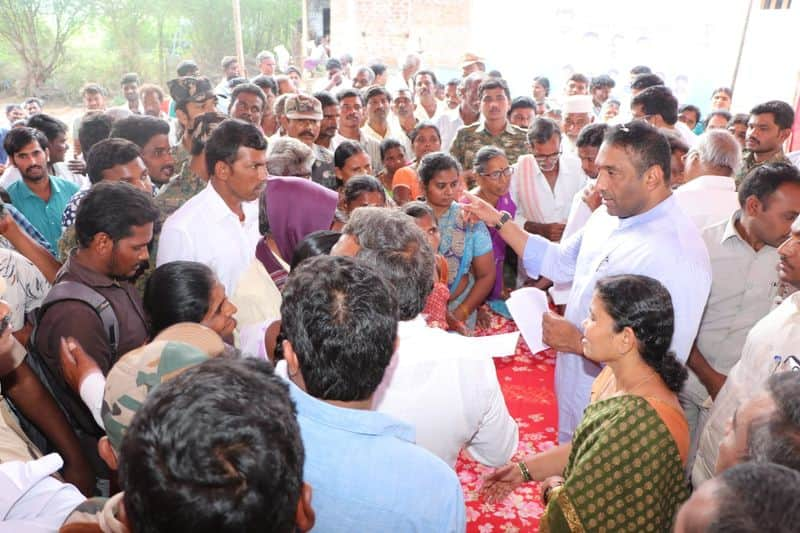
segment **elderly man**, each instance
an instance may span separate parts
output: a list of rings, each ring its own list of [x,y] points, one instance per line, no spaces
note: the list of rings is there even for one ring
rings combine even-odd
[[[421,313],[433,284],[434,256],[426,237],[409,216],[400,212],[380,208],[364,207],[353,211],[339,241],[332,251],[333,255],[351,255],[374,268],[389,285],[399,304],[398,346],[394,363],[388,368],[373,398],[377,410],[415,426],[417,444],[431,451],[453,467],[460,450],[465,447],[472,457],[489,466],[499,466],[506,463],[517,448],[518,430],[515,421],[508,413],[492,361],[473,347],[467,338],[450,335],[439,329],[428,327]]]
[[[594,120],[592,97],[585,95],[570,95],[565,100],[562,109],[562,115],[561,128],[563,132],[562,141],[563,150],[574,154],[576,150],[575,144],[578,136],[583,127],[593,122]]]
[[[484,59],[473,53],[465,53],[461,66],[462,70],[462,78],[464,78],[475,72],[485,72],[486,70]]]
[[[223,71],[223,75],[220,81],[214,89],[214,93],[221,98],[222,102],[217,102],[221,112],[225,112],[224,108],[227,103],[232,89],[230,86],[230,81],[235,78],[241,76],[240,72],[241,72],[238,60],[235,56],[224,56],[221,61],[220,65]]]
[[[256,60],[261,75],[270,76],[274,76],[275,73],[276,61],[274,54],[269,51],[265,50],[256,55]]]
[[[352,87],[356,89],[363,90],[372,85],[375,79],[375,74],[369,67],[363,66],[356,69],[356,70],[352,80]]]
[[[267,105],[267,98],[263,91],[257,85],[250,83],[243,83],[236,86],[231,93],[229,100],[228,114],[233,118],[248,122],[256,126],[260,129],[264,111]]]
[[[560,244],[526,232],[514,223],[509,223],[510,217],[473,195],[467,195],[472,202],[463,208],[498,230],[500,235],[517,253],[530,277],[546,276],[556,282],[573,282],[564,318],[550,312],[543,317],[543,340],[559,352],[556,362],[556,389],[559,411],[559,442],[569,441],[589,401],[591,386],[601,367],[583,357],[581,325],[589,314],[589,306],[597,279],[607,276],[626,273],[646,275],[660,280],[670,292],[675,310],[675,333],[671,345],[679,360],[685,361],[689,354],[710,288],[711,272],[707,251],[698,231],[671,196],[669,143],[662,133],[641,120],[611,128],[606,134],[597,157],[599,172],[595,188],[603,199],[604,207],[597,210],[581,230]]]
[[[458,88],[458,95],[461,101],[457,108],[440,116],[436,123],[439,129],[441,137],[441,150],[449,151],[459,129],[464,126],[476,123],[480,119],[481,107],[479,88],[482,82],[487,78],[483,72],[474,72],[462,79]]]
[[[270,176],[281,176],[307,178],[311,178],[313,166],[316,160],[313,150],[309,146],[297,139],[287,136],[280,138],[269,145],[267,157],[267,168]]]
[[[320,124],[323,117],[321,102],[314,97],[302,94],[296,94],[287,98],[285,104],[285,114],[287,121],[286,132],[287,136],[298,139],[311,148],[314,153],[315,161],[312,167],[311,179],[315,182],[334,190],[336,189],[336,180],[333,161],[333,152],[315,143],[320,131]]]
[[[711,130],[698,137],[697,144],[685,155],[684,168],[685,183],[674,191],[677,202],[700,230],[711,224],[729,217],[739,206],[733,174],[740,164],[741,154],[739,144],[731,134],[724,130]]]
[[[711,260],[712,276],[711,291],[695,342],[687,362],[691,372],[680,396],[696,448],[698,422],[708,396],[715,398],[730,371],[741,355],[741,348],[749,331],[772,307],[779,290],[778,277],[775,266],[778,261],[777,247],[789,236],[791,223],[800,213],[800,172],[791,165],[781,164],[766,164],[751,172],[740,187],[738,195],[741,208],[728,217],[703,229],[702,234]]]

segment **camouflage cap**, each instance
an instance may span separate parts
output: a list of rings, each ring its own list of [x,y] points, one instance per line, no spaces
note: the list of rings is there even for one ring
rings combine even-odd
[[[194,102],[201,103],[212,97],[216,96],[213,92],[212,86],[207,77],[199,77],[185,76],[169,80],[168,85],[171,98],[175,101],[176,105],[180,105],[187,102]]]
[[[107,375],[102,405],[101,414],[108,438],[114,450],[119,451],[124,433],[152,390],[158,385],[171,379],[186,369],[221,354],[224,350],[224,344],[219,336],[213,331],[199,324],[177,324],[161,332],[153,342],[127,353],[116,362]]]
[[[286,99],[284,105],[285,116],[289,119],[306,119],[321,120],[323,117],[322,106],[319,100],[315,97],[302,94],[293,94]]]

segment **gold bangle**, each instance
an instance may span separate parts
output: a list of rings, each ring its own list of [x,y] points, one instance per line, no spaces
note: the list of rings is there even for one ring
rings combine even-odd
[[[527,467],[527,466],[524,461],[521,461],[517,463],[520,470],[522,474],[524,483],[525,482],[529,482],[533,480],[532,476],[531,476]]]

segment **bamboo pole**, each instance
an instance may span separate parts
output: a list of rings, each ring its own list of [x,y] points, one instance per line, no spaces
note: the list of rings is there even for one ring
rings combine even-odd
[[[236,53],[240,69],[240,75],[246,78],[247,77],[246,66],[244,59],[243,43],[241,25],[241,21],[240,4],[239,0],[232,0],[234,32],[235,37]]]

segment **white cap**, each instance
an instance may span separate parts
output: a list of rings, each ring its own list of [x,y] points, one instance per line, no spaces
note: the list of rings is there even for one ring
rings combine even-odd
[[[593,106],[592,97],[588,95],[571,95],[566,98],[562,107],[562,113],[565,115],[569,114],[592,113],[593,111]]]

